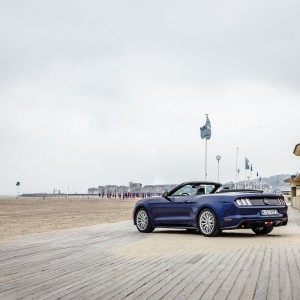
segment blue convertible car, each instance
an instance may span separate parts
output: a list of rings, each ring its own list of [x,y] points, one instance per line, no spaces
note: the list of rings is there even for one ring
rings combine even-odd
[[[156,228],[162,227],[167,228],[183,228],[189,230],[197,230],[205,236],[218,236],[223,230],[236,229],[247,229],[251,228],[256,234],[267,234],[271,232],[274,227],[286,225],[288,221],[287,206],[282,195],[276,194],[268,194],[255,190],[231,190],[221,189],[221,184],[212,182],[197,182],[183,183],[166,192],[160,197],[155,197],[142,199],[137,202],[133,212],[133,217],[134,223],[139,231],[145,233],[151,232]]]

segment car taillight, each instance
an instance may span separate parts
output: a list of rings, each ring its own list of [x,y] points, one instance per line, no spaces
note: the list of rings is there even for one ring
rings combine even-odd
[[[280,206],[281,205],[286,205],[284,198],[277,198],[277,200]]]
[[[239,206],[252,206],[252,205],[251,201],[247,198],[239,198],[241,199],[236,199],[236,204]]]

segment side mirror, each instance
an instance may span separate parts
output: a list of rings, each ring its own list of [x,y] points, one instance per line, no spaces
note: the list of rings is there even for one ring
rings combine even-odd
[[[169,196],[167,191],[166,191],[162,194],[162,197],[167,198],[169,197],[167,196]]]

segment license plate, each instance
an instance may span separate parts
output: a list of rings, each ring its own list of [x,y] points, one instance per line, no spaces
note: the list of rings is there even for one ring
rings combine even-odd
[[[261,210],[261,215],[274,215],[278,214],[278,213],[277,209],[270,209],[268,210]]]

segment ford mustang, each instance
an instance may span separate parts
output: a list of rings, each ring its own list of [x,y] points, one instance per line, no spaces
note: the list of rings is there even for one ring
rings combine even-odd
[[[151,232],[156,228],[178,228],[190,230],[197,230],[205,236],[218,236],[223,230],[236,229],[252,229],[254,233],[261,235],[270,233],[274,227],[286,225],[288,221],[287,206],[282,195],[266,193],[256,190],[234,190],[222,189],[221,183],[197,181],[195,182],[186,182],[179,185],[166,192],[160,197],[145,198],[137,201],[133,213],[133,218],[134,224],[140,232],[147,233]]]

